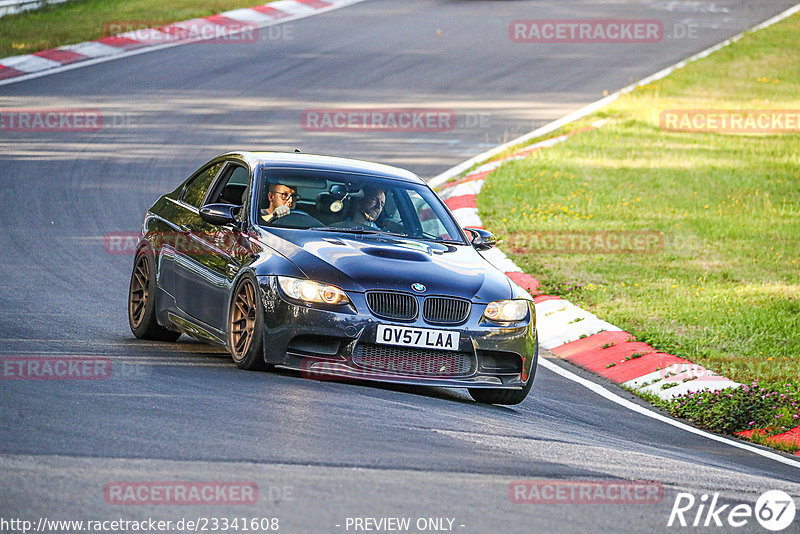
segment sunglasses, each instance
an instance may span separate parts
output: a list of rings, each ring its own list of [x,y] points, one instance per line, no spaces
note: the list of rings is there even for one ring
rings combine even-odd
[[[300,198],[298,194],[294,192],[271,192],[281,197],[284,201],[288,201],[290,198],[294,198],[295,200],[299,200],[299,197]]]

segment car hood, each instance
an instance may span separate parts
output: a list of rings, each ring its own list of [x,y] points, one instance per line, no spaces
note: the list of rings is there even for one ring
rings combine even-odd
[[[385,290],[411,292],[413,284],[423,284],[426,288],[423,293],[427,295],[439,294],[467,298],[477,303],[512,297],[512,289],[507,277],[481,257],[475,249],[466,245],[454,245],[373,234],[351,234],[305,230],[272,229],[262,235],[262,241],[291,262],[309,278],[335,285],[347,291]],[[256,272],[260,275],[277,273]]]

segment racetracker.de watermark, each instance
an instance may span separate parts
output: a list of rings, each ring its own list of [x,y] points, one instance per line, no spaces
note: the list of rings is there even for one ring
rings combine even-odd
[[[130,127],[134,126],[134,115],[127,113],[107,113],[93,109],[53,109],[0,109],[0,132],[93,132],[105,129]]]
[[[195,231],[193,232],[153,232],[148,235],[148,240],[159,247],[166,247],[182,254],[195,256],[210,255],[218,255],[220,249],[237,253],[249,253],[249,243],[247,234],[241,234],[237,235],[223,232],[207,232]],[[103,241],[105,252],[111,255],[136,255],[142,236],[141,232],[109,232],[103,236]]]
[[[104,487],[104,499],[107,504],[116,505],[251,505],[258,503],[259,491],[258,485],[254,482],[233,481],[229,482],[201,481],[169,481],[165,482],[125,481],[107,483]]]
[[[530,480],[528,481],[515,481],[509,484],[509,499],[512,503],[521,504],[653,504],[661,502],[664,496],[664,488],[660,482],[646,481],[607,480],[603,481],[575,480]]]
[[[507,246],[510,251],[519,254],[544,253],[577,254],[652,254],[662,252],[664,244],[664,236],[662,232],[652,231],[543,231],[541,232],[521,232],[510,235],[507,240]]]
[[[371,358],[354,358],[359,369],[355,369],[349,365],[334,361],[305,358],[301,361],[300,373],[303,378],[321,381],[336,381],[341,382],[365,380],[370,381],[378,380],[389,381],[413,376],[423,379],[444,379],[448,380],[461,375],[468,371],[458,359],[443,353],[437,358],[431,358],[424,360],[407,355],[398,355],[387,361],[382,361]],[[522,380],[528,380],[528,372],[523,368],[520,373]]]
[[[509,28],[509,37],[512,42],[519,43],[654,43],[661,42],[664,37],[664,27],[662,21],[655,19],[548,19],[526,20],[520,19],[511,21]]]
[[[83,356],[5,356],[0,359],[0,379],[5,380],[97,380],[108,379],[111,375],[112,366],[109,357]]]
[[[663,110],[660,115],[660,126],[662,130],[682,132],[702,132],[746,134],[800,133],[800,109],[790,110],[773,110],[753,109],[731,110],[689,109]]]
[[[392,359],[391,363],[383,369],[367,369],[355,370],[349,367],[343,368],[334,362],[320,361],[305,357],[301,363],[300,373],[303,378],[321,381],[336,381],[341,382],[365,380],[386,380],[397,379],[408,375],[421,376],[428,378],[450,378],[457,370],[455,362],[442,361],[438,363],[433,360],[421,363],[410,356],[399,356]]]
[[[320,108],[303,110],[301,114],[301,127],[306,131],[340,132],[345,131],[358,131],[439,132],[445,132],[455,130],[457,123],[455,111],[448,109],[414,108]]]
[[[264,40],[265,36],[273,40],[291,40],[291,27],[284,28],[280,26],[275,26],[276,30],[266,30],[263,37],[257,25],[251,22],[239,21],[223,17],[212,17],[210,20],[202,18],[179,22],[168,26],[159,26],[158,21],[111,21],[103,25],[103,32],[106,37],[114,37],[130,40],[137,44],[146,45],[158,45],[184,41],[196,41],[214,44],[249,44]]]

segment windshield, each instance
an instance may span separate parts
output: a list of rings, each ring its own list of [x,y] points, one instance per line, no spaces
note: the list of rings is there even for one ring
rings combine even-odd
[[[267,227],[295,228],[334,232],[366,234],[374,233],[395,235],[409,238],[465,244],[457,226],[439,198],[425,185],[358,174],[298,169],[265,168],[261,171],[258,213],[258,224]]]

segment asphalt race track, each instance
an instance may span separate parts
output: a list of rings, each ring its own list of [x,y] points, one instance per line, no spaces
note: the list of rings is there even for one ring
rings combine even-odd
[[[0,281],[0,357],[69,355],[109,357],[113,369],[109,379],[89,381],[0,380],[0,517],[28,519],[84,519],[279,518],[280,533],[355,532],[347,518],[450,518],[438,526],[460,532],[646,532],[704,530],[666,526],[678,492],[719,497],[719,504],[753,504],[764,491],[778,489],[800,496],[800,468],[666,425],[625,409],[540,366],[531,395],[519,407],[479,406],[458,390],[312,381],[291,373],[254,373],[237,370],[226,353],[183,337],[175,344],[137,341],[128,328],[125,302],[133,256],[106,252],[103,237],[112,232],[137,232],[147,206],[212,156],[233,149],[294,150],[347,156],[401,165],[428,179],[468,158],[529,131],[767,19],[793,5],[794,1],[539,1],[371,0],[266,30],[257,44],[186,44],[0,87],[0,108],[77,108],[99,110],[108,121],[102,130],[87,132],[0,132]],[[660,19],[667,35],[662,42],[646,44],[524,44],[511,42],[507,30],[512,19]],[[118,481],[249,481],[259,486],[258,503],[247,505],[118,505],[105,502],[104,487]],[[456,127],[442,132],[327,132],[303,129],[303,110],[344,106],[358,108],[412,107],[444,110],[456,116]],[[662,501],[646,504],[534,504],[513,502],[508,493],[511,482],[537,479],[559,481],[650,480],[664,485]],[[709,532],[765,532],[753,517],[742,528],[708,527]],[[633,396],[609,384],[604,385],[626,399]],[[800,532],[799,518],[784,532]]]

